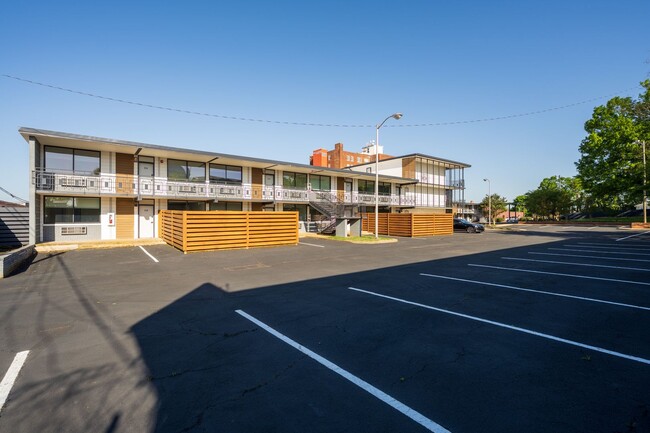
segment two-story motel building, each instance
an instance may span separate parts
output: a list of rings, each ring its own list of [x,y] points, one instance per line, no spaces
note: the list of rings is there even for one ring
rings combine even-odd
[[[368,207],[368,211],[374,210],[374,166],[369,165],[336,169],[279,161],[73,134],[29,128],[20,128],[19,132],[29,144],[30,184],[30,242],[105,240],[146,238],[156,237],[159,210],[170,210],[297,211],[302,224],[312,219],[354,215]],[[379,204],[382,212],[453,212],[453,205],[464,190],[463,172],[470,165],[417,154],[383,161],[379,171]]]

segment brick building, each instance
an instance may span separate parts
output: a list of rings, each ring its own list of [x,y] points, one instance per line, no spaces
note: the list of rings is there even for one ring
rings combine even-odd
[[[343,148],[343,143],[336,143],[333,150],[328,150],[321,148],[314,150],[310,160],[310,165],[339,169],[371,162],[375,160],[375,145],[372,143],[364,147],[361,153],[345,151]],[[382,160],[393,157],[389,155],[383,154],[383,147],[379,145],[379,159]]]

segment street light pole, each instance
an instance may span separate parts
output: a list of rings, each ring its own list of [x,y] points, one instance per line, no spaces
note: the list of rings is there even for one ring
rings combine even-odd
[[[647,224],[647,180],[646,157],[646,142],[643,140],[635,140],[634,144],[641,144],[642,146],[643,173],[643,201],[642,205],[643,213],[643,221],[644,225]]]
[[[489,179],[485,178],[482,180],[488,182],[488,225],[491,225],[491,184]]]
[[[379,130],[384,124],[388,119],[393,118],[398,121],[403,115],[402,113],[394,113],[384,119],[381,123],[376,125],[375,157],[375,219],[375,239],[378,239],[378,217],[379,213],[378,209],[379,193],[378,185],[379,179],[378,171],[379,161]]]

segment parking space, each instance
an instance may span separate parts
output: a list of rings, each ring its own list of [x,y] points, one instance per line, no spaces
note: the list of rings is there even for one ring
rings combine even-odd
[[[196,431],[266,432],[270,431],[535,432],[650,431],[650,234],[635,235],[615,228],[520,226],[508,230],[419,239],[400,239],[398,243],[365,245],[306,238],[296,247],[184,254],[164,245],[109,250],[77,251],[37,258],[28,271],[0,282],[0,313],[3,323],[0,346],[13,348],[0,354],[1,377],[18,350],[32,350],[0,417],[1,431],[136,431],[159,432]]]

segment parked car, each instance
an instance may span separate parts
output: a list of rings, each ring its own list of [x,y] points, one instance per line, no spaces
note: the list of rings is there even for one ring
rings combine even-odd
[[[473,223],[461,218],[454,218],[454,230],[459,230],[465,231],[469,233],[482,233],[485,229],[482,224]]]
[[[505,223],[512,223],[517,224],[519,222],[518,218],[513,217],[506,219]]]

